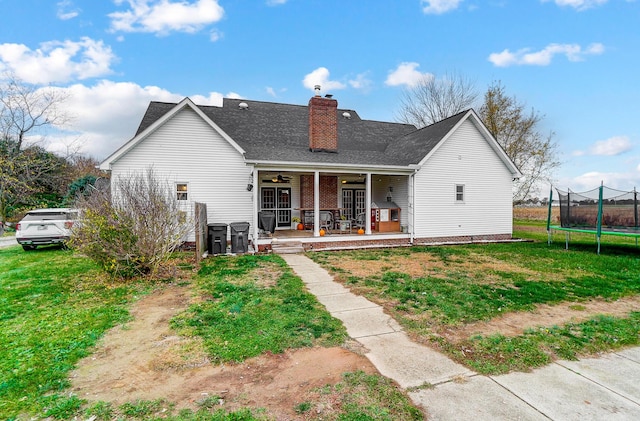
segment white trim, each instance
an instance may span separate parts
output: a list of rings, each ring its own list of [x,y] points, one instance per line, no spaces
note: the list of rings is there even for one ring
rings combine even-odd
[[[190,199],[189,186],[189,182],[183,181],[177,181],[173,183],[175,188],[174,191],[176,195],[176,200],[181,202],[184,201],[189,201]],[[182,191],[177,188],[181,185],[184,185],[186,188],[186,190]],[[185,194],[186,198],[182,199],[178,198],[180,194]]]
[[[374,171],[381,174],[391,174],[405,175],[413,172],[418,167],[413,165],[407,166],[370,165],[327,163],[308,162],[268,161],[263,161],[247,159],[244,161],[248,164],[253,164],[262,170],[274,170],[279,168],[283,170],[306,172],[312,172],[321,169],[327,172],[331,170],[348,173],[363,173],[369,171]]]

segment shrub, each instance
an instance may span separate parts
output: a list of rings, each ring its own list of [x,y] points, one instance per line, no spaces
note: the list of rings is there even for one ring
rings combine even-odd
[[[112,181],[112,190],[94,190],[89,196],[78,196],[75,206],[81,210],[79,223],[73,227],[70,245],[96,262],[105,270],[112,275],[123,278],[129,278],[140,275],[154,275],[159,267],[184,240],[191,227],[187,211],[181,207],[175,196],[171,183],[161,181],[150,167],[145,173],[135,173]]]

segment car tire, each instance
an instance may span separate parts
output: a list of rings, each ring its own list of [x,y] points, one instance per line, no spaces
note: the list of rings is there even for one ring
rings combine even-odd
[[[22,246],[25,252],[26,251],[31,251],[36,249],[36,246],[34,245],[22,245]]]

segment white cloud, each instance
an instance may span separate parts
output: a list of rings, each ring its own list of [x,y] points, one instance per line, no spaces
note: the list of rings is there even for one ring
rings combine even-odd
[[[456,9],[463,0],[421,0],[422,9],[423,13],[428,14],[442,14],[452,10]]]
[[[84,36],[80,41],[76,42],[68,40],[64,41],[51,41],[40,44],[40,48],[32,50],[23,44],[0,44],[0,70],[10,70],[25,82],[37,84],[44,84],[56,82],[64,82],[76,79],[82,80],[84,79],[103,76],[112,73],[111,65],[117,59],[110,47],[105,45],[102,41],[97,41]]]
[[[346,85],[338,81],[333,81],[329,79],[330,73],[328,69],[324,67],[320,67],[305,76],[303,80],[303,87],[313,90],[316,85],[320,85],[322,90],[326,91],[333,90],[337,90],[344,89]]]
[[[216,42],[217,41],[223,37],[223,33],[215,29],[210,32],[210,39],[212,42]]]
[[[267,5],[272,6],[276,6],[286,4],[288,0],[267,0]]]
[[[68,0],[59,1],[56,5],[57,7],[57,17],[62,20],[67,20],[72,19],[78,16],[80,12],[80,9],[74,6],[72,1]]]
[[[586,155],[601,156],[616,156],[629,151],[633,148],[633,145],[627,136],[616,136],[605,140],[598,141],[591,145],[588,151],[575,151],[571,154],[574,156],[582,156]]]
[[[373,83],[368,77],[368,72],[364,72],[357,75],[354,79],[350,79],[348,82],[351,87],[363,91],[369,91]]]
[[[62,131],[54,135],[49,135],[50,150],[59,149],[71,140],[79,138],[83,141],[82,153],[102,159],[109,155],[133,136],[150,101],[178,102],[184,98],[184,94],[174,93],[155,86],[141,86],[134,83],[103,80],[93,86],[77,84],[64,88],[54,88],[65,92],[69,96],[64,105],[66,113],[72,120],[70,124],[64,127],[56,127]],[[207,95],[189,95],[197,105],[222,105],[223,93],[211,92]],[[236,93],[230,92],[225,97],[236,98],[241,97]]]
[[[224,9],[218,4],[218,0],[197,0],[193,3],[186,1],[154,0],[115,0],[117,5],[127,3],[131,9],[121,12],[110,13],[112,31],[135,32],[147,32],[165,35],[173,31],[193,33],[212,23],[217,22],[224,16]]]
[[[554,56],[560,54],[566,56],[569,61],[582,61],[588,55],[598,55],[603,53],[605,49],[602,43],[594,43],[583,49],[579,44],[558,44],[554,43],[549,45],[542,50],[537,52],[532,52],[527,48],[521,49],[515,52],[506,49],[499,53],[491,53],[488,60],[498,67],[506,67],[514,65],[529,65],[546,66],[550,64]]]
[[[553,0],[556,5],[563,7],[567,6],[575,9],[579,11],[585,10],[594,7],[599,6],[608,2],[608,0]],[[542,2],[547,2],[552,0],[542,0]]]
[[[562,191],[568,188],[575,192],[582,192],[591,190],[599,187],[602,182],[607,187],[625,191],[629,191],[640,186],[640,168],[636,168],[625,172],[600,172],[594,171],[585,173],[575,177],[562,179],[556,184]]]
[[[425,79],[429,79],[434,77],[434,75],[430,73],[422,73],[417,70],[420,64],[413,62],[403,62],[394,70],[389,72],[387,79],[385,80],[385,84],[389,86],[397,86],[404,85],[410,87],[417,85],[421,81]]]

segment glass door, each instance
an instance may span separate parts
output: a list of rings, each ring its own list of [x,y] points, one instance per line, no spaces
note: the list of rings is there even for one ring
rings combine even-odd
[[[291,227],[291,188],[271,187],[263,187],[261,190],[261,211],[273,211],[276,216],[276,227]]]
[[[291,188],[277,188],[277,211],[276,215],[277,226],[291,227]]]
[[[366,211],[366,190],[362,189],[342,189],[342,205],[344,209],[343,214],[349,219],[356,219],[357,215]]]

